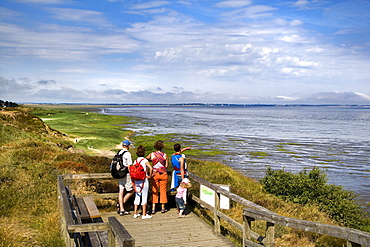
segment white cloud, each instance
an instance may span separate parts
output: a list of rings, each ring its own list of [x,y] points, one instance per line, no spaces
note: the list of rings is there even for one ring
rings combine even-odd
[[[367,95],[363,93],[356,93],[356,92],[354,93],[362,98],[362,99],[370,101],[370,95]]]
[[[103,14],[101,12],[88,10],[75,9],[67,8],[49,8],[48,10],[49,12],[54,14],[54,16],[53,17],[60,20],[64,20],[69,22],[73,21],[78,22],[84,22],[91,23],[95,24],[99,26],[105,26],[107,27],[112,26],[105,18]]]
[[[303,21],[299,20],[294,20],[289,23],[291,26],[298,26],[303,25]]]
[[[223,1],[216,4],[215,6],[219,8],[238,8],[247,6],[252,4],[252,1],[250,0],[230,0],[226,1]]]
[[[295,2],[295,5],[299,6],[303,6],[308,4],[311,2],[308,0],[297,0],[299,1]]]
[[[316,62],[310,61],[305,61],[299,58],[299,57],[286,56],[282,56],[277,58],[277,63],[282,63],[280,64],[288,65],[296,67],[316,67],[320,65]]]
[[[297,97],[282,96],[281,96],[276,96],[275,98],[279,100],[286,101],[296,101],[300,99]]]
[[[225,12],[221,15],[228,18],[237,19],[249,18],[251,19],[266,18],[272,16],[272,12],[270,12],[277,9],[275,8],[264,5],[252,5],[252,6],[239,9],[231,11]]]
[[[295,6],[300,8],[303,9],[316,8],[321,4],[325,4],[325,2],[324,1],[314,0],[299,0],[294,3]]]
[[[304,38],[303,38],[298,35],[294,34],[292,35],[285,35],[278,38],[278,39],[286,42],[295,43],[308,43],[309,41]]]
[[[365,104],[369,104],[370,102],[370,96],[362,93],[348,92],[322,92],[320,93],[314,94],[309,97],[306,98],[307,101],[314,102],[323,103],[342,104],[348,103]]]
[[[59,93],[63,86],[76,100],[83,101],[94,100],[99,101],[120,100],[119,93],[127,97],[121,100],[150,101],[152,96],[168,100],[175,87],[190,93],[186,100],[193,101],[201,99],[210,102],[219,98],[240,102],[244,100],[267,102],[290,100],[321,99],[317,96],[307,97],[318,92],[360,92],[356,95],[342,94],[336,97],[326,95],[327,99],[359,100],[361,94],[367,95],[369,91],[368,84],[370,61],[368,57],[369,46],[364,45],[368,29],[360,25],[356,28],[339,26],[335,29],[330,25],[313,21],[310,7],[316,6],[315,17],[334,14],[328,10],[335,2],[300,1],[294,2],[303,8],[298,10],[291,4],[277,4],[272,1],[265,5],[254,5],[252,1],[222,1],[216,6],[200,1],[167,1],[139,1],[107,1],[104,8],[82,0],[63,5],[59,8],[40,6],[36,17],[25,8],[11,9],[12,13],[1,17],[0,30],[1,43],[0,66],[3,77],[12,78],[27,77],[29,81],[14,80],[17,85],[27,92],[27,97],[40,97],[44,100],[54,100],[47,97],[46,92],[56,93],[60,97],[67,97],[66,93]],[[323,25],[329,25],[324,31],[319,28]],[[344,9],[343,5],[333,9]],[[356,34],[359,39],[351,38]],[[327,8],[318,8],[321,4]],[[115,8],[108,11],[110,5]],[[328,34],[326,30],[335,30]]]
[[[6,8],[0,7],[0,17],[1,19],[8,18],[16,18],[22,15],[22,13],[18,11],[16,11]]]
[[[129,38],[126,34],[108,34],[103,36],[92,33],[83,33],[85,32],[76,33],[74,29],[70,32],[64,30],[45,32],[28,30],[15,25],[0,25],[0,34],[4,36],[2,45],[13,48],[14,55],[21,56],[30,56],[57,61],[81,61],[92,60],[93,57],[98,56],[121,53],[123,54],[135,51],[138,47],[138,42]]]
[[[142,3],[136,4],[132,6],[131,5],[131,9],[137,10],[146,9],[150,9],[159,7],[169,4],[169,2],[167,1],[153,1],[146,3]]]
[[[62,4],[70,1],[68,0],[12,0],[12,1],[21,3],[32,4]]]

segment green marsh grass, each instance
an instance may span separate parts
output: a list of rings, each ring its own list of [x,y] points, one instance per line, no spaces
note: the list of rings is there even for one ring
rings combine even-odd
[[[154,133],[143,135],[124,130],[125,124],[137,121],[129,118],[118,116],[111,116],[92,113],[92,107],[72,106],[65,107],[55,106],[49,106],[45,108],[27,109],[14,109],[12,114],[11,109],[0,111],[1,120],[0,137],[1,150],[0,155],[0,200],[3,204],[0,208],[0,236],[5,246],[65,246],[59,234],[60,226],[57,204],[56,183],[56,176],[60,174],[95,172],[109,172],[110,158],[91,155],[91,145],[96,149],[104,149],[115,152],[124,138],[128,138],[134,143],[134,147],[138,145],[145,145],[148,153],[153,151],[153,142],[159,139],[165,140],[165,152],[170,156],[173,152],[173,145],[180,139],[183,147],[188,146],[187,142],[191,137],[183,139],[176,134],[160,135]],[[260,205],[285,216],[331,224],[336,223],[314,206],[308,207],[285,202],[272,195],[263,192],[262,187],[259,183],[220,163],[216,162],[201,161],[190,157],[202,157],[202,155],[215,155],[220,152],[216,149],[210,149],[203,152],[195,149],[186,151],[190,171],[199,176],[213,183],[222,184],[230,184],[232,192]],[[325,241],[319,236],[315,236],[283,227],[277,227],[277,246],[314,246],[316,242]],[[99,183],[82,183],[78,185],[81,193],[102,189],[112,190],[117,189],[113,183]],[[242,206],[233,203],[231,210],[225,212],[237,221],[242,222]],[[231,236],[236,243],[240,243],[240,233],[223,221],[224,232]],[[115,202],[114,201],[96,201],[97,205],[104,210],[111,210]],[[254,226],[262,235],[265,228],[264,224],[256,222]],[[31,109],[39,117],[45,119],[44,122],[28,113]],[[262,152],[250,153],[262,157],[270,154]],[[192,189],[192,193],[199,194],[196,184]],[[129,150],[135,157],[135,148]],[[82,147],[89,155],[79,151]],[[204,212],[210,216],[213,212]],[[79,138],[78,142],[73,141]]]
[[[129,130],[122,130],[124,124],[130,121],[130,119],[126,117],[100,114],[87,111],[75,110],[70,109],[66,110],[40,109],[40,108],[32,112],[37,116],[45,119],[45,123],[54,128],[68,135],[71,141],[75,142],[74,146],[77,148],[82,148],[88,153],[95,153],[90,149],[110,150],[119,144],[124,138],[133,134],[133,132]]]

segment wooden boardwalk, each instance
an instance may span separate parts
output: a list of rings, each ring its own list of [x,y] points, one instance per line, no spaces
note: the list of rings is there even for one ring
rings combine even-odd
[[[115,216],[129,232],[135,240],[135,246],[192,246],[235,246],[233,243],[221,235],[214,233],[212,227],[206,223],[192,212],[185,218],[178,218],[177,215],[176,209],[173,208],[166,213],[157,212],[152,218],[143,220],[141,217],[134,219],[132,211],[130,215],[120,216],[115,212],[113,213],[103,213],[102,216],[104,222],[106,222],[108,217]]]

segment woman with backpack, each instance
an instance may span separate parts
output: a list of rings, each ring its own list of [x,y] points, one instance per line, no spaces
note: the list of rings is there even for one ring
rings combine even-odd
[[[161,203],[161,213],[164,213],[168,211],[166,208],[166,203],[168,202],[167,197],[167,190],[168,176],[167,172],[168,164],[167,154],[163,152],[164,146],[163,141],[159,140],[154,143],[154,147],[156,151],[149,154],[146,158],[152,161],[153,172],[152,183],[152,214],[156,214],[156,203]]]
[[[142,219],[149,219],[153,217],[147,214],[147,200],[149,188],[149,183],[148,178],[151,178],[152,174],[152,167],[149,162],[145,157],[144,159],[145,153],[145,147],[141,145],[137,149],[136,153],[138,157],[130,167],[129,167],[131,179],[133,182],[133,186],[135,191],[134,210],[134,218],[137,218],[141,215],[137,212],[140,204],[142,207]]]

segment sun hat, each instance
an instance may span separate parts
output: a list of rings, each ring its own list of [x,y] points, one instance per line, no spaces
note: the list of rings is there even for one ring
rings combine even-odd
[[[184,178],[181,182],[185,184],[191,183],[190,182],[190,180],[188,178]]]
[[[131,144],[130,141],[126,140],[125,139],[122,143],[123,146],[129,146]]]

